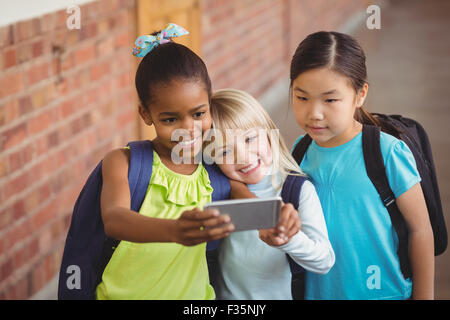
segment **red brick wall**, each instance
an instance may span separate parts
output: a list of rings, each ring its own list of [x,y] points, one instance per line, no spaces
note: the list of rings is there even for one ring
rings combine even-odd
[[[232,87],[245,90],[258,97],[280,79],[289,77],[288,71],[290,60],[295,49],[302,39],[310,33],[322,30],[334,30],[344,23],[355,13],[364,9],[367,5],[366,1],[355,0],[207,0],[204,3],[203,28],[203,56],[209,69],[214,88]]]
[[[135,35],[134,25],[135,1],[103,0],[81,6],[81,30],[69,30],[66,26],[66,20],[70,14],[63,10],[0,28],[0,299],[27,298],[37,292],[58,272],[64,242],[74,202],[88,174],[107,151],[135,138],[136,128],[136,109],[133,77],[136,61],[130,52]],[[63,48],[59,61],[55,47]]]

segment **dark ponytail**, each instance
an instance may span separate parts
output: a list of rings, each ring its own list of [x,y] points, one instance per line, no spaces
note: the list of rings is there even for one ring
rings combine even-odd
[[[154,86],[161,83],[168,83],[174,79],[184,79],[190,81],[199,81],[203,83],[210,99],[212,94],[211,89],[211,81],[206,67],[201,58],[186,46],[171,41],[167,43],[161,44],[156,47],[145,56],[141,61],[136,72],[135,83],[140,102],[144,108],[148,110],[148,106],[154,101],[155,97]],[[155,36],[158,32],[153,33]]]
[[[369,124],[373,125],[378,126],[380,127],[381,125],[378,119],[373,115],[362,107],[355,109],[355,112],[354,119],[363,124]]]
[[[367,81],[366,58],[364,52],[355,39],[348,35],[337,32],[329,32],[321,31],[309,35],[298,46],[292,58],[290,72],[291,88],[294,80],[302,73],[309,70],[326,67],[347,77],[351,82],[355,92],[361,90]],[[384,131],[390,131],[378,118],[367,111],[362,107],[356,109],[354,119],[363,124],[371,124],[379,127]]]

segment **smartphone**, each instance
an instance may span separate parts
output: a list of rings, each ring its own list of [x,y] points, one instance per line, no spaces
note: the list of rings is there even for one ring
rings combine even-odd
[[[253,230],[260,229],[267,229],[274,228],[277,224],[279,220],[281,209],[282,200],[281,197],[271,197],[262,199],[258,198],[227,200],[213,202],[206,204],[203,209],[217,209],[222,214],[226,214],[230,216],[231,220],[235,227],[235,231]]]

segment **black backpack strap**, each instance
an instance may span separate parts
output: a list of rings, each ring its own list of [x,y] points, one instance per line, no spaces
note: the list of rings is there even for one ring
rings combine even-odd
[[[299,165],[300,165],[307,150],[309,146],[312,142],[312,139],[307,133],[297,144],[292,152],[293,157]]]
[[[395,202],[395,196],[389,184],[381,151],[380,140],[380,128],[370,125],[363,125],[363,131],[362,140],[364,160],[367,174],[375,187],[384,205],[388,209],[392,224],[397,234],[399,242],[397,255],[399,256],[401,270],[405,278],[411,277],[411,273],[409,261],[408,246],[408,231],[406,223],[402,215]]]
[[[281,192],[281,196],[284,202],[289,203],[291,203],[294,207],[294,208],[298,209],[299,203],[299,195],[303,184],[306,179],[305,177],[300,176],[288,175],[285,180],[283,184]]]

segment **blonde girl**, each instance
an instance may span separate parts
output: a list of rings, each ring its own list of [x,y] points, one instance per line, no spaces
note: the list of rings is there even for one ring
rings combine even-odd
[[[334,253],[329,241],[320,203],[312,183],[305,181],[300,191],[298,213],[291,217],[285,235],[281,236],[274,230],[258,230],[236,232],[221,241],[219,249],[219,274],[210,275],[216,279],[216,294],[219,299],[292,299],[291,286],[291,274],[286,254],[307,270],[323,274],[328,272],[334,263]],[[262,198],[280,195],[282,185],[288,174],[305,176],[297,166],[272,120],[258,102],[248,93],[234,89],[223,89],[212,94],[211,111],[216,138],[214,142],[213,158],[226,176],[231,179],[246,183],[250,191]],[[301,224],[300,230],[294,234],[290,233],[290,229],[299,230],[293,226]]]

